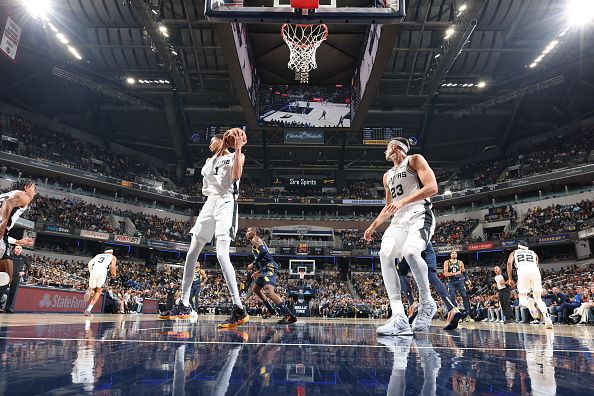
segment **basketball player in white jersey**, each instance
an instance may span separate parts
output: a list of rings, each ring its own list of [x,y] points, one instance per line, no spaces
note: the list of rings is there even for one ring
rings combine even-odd
[[[507,262],[508,284],[513,285],[512,263],[517,268],[517,287],[519,298],[519,304],[529,309],[533,318],[538,319],[540,311],[544,319],[546,329],[553,329],[553,324],[544,302],[541,297],[543,291],[541,276],[538,264],[538,257],[536,253],[528,248],[527,244],[520,243],[517,250],[511,252]],[[531,291],[533,298],[527,296]]]
[[[233,306],[230,318],[219,324],[219,328],[230,328],[238,326],[248,321],[249,317],[245,311],[240,297],[235,272],[230,259],[229,250],[231,241],[235,238],[238,223],[237,200],[239,189],[239,182],[242,174],[245,157],[241,151],[247,140],[244,131],[239,128],[232,128],[222,136],[212,137],[209,148],[214,155],[208,159],[202,169],[203,183],[202,193],[207,197],[207,201],[202,208],[194,226],[190,232],[192,236],[189,250],[186,257],[182,286],[182,299],[172,310],[161,315],[162,319],[188,318],[192,317],[192,310],[189,300],[195,272],[195,264],[203,247],[215,236],[217,258],[221,266],[222,271],[233,302]],[[228,147],[233,147],[235,151],[229,152]]]
[[[23,246],[31,246],[33,242],[31,238],[25,238],[18,240],[8,236],[9,232],[23,213],[26,210],[36,194],[36,187],[34,182],[29,179],[20,179],[12,184],[9,192],[0,195],[0,279],[0,286],[9,284],[13,276],[12,260],[9,259],[10,255],[10,244],[17,244]]]
[[[387,323],[377,328],[377,335],[412,335],[412,330],[419,331],[428,329],[437,310],[437,306],[430,293],[428,277],[428,266],[421,255],[433,235],[435,224],[430,197],[436,194],[438,189],[435,176],[424,157],[418,154],[407,156],[411,143],[405,138],[395,138],[390,141],[385,152],[385,160],[394,162],[394,167],[385,173],[383,180],[386,196],[386,204],[376,219],[364,233],[364,239],[370,241],[376,228],[393,215],[391,224],[383,235],[380,252],[380,259],[383,279],[391,305],[392,316]],[[395,260],[405,258],[419,289],[419,301],[418,314],[412,324],[412,329],[408,322],[401,298],[401,288]]]
[[[103,254],[99,254],[89,261],[88,266],[90,272],[89,287],[83,299],[90,302],[87,308],[84,312],[84,316],[92,316],[91,312],[93,307],[100,297],[108,275],[108,268],[110,271],[112,276],[116,277],[116,264],[117,260],[113,253],[113,249],[106,249]]]

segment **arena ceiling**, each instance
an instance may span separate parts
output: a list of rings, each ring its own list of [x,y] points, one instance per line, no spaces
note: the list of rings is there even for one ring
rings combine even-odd
[[[76,61],[40,22],[29,17],[18,0],[0,0],[0,10],[20,22],[23,29],[16,65],[5,58],[0,61],[0,99],[95,134],[108,142],[115,142],[160,158],[170,163],[187,163],[206,154],[205,145],[188,145],[189,130],[210,125],[243,125],[245,120],[215,25],[205,20],[202,0],[101,0],[66,0],[53,2],[52,19],[78,49],[84,59]],[[592,115],[591,99],[594,95],[594,44],[591,26],[569,32],[561,45],[535,69],[528,66],[566,24],[563,15],[564,2],[551,0],[475,0],[469,17],[478,20],[476,28],[444,78],[431,73],[432,62],[441,50],[445,34],[462,2],[451,0],[407,0],[407,18],[401,24],[376,97],[366,119],[366,126],[403,127],[406,132],[420,138],[422,151],[436,167],[446,167],[463,159],[479,155],[489,146],[504,151],[515,141],[575,122]],[[359,131],[327,133],[327,144],[319,147],[302,148],[283,145],[278,133],[251,131],[253,147],[248,148],[251,167],[267,167],[293,158],[296,167],[348,169],[348,164],[374,164],[370,159],[383,148],[363,147]],[[279,48],[278,26],[262,25],[251,29],[250,38],[261,67],[270,72],[266,78],[274,83],[287,78],[286,57],[268,55],[269,48]],[[336,42],[320,48],[321,64],[330,65],[333,51],[345,57],[341,65],[354,66],[364,32],[361,27],[339,27]],[[154,4],[168,32],[176,57],[153,25],[149,26],[150,11],[143,8],[146,3]],[[175,84],[175,91],[169,85],[139,86],[125,83],[130,75],[136,79],[169,81]],[[562,75],[563,83],[522,96],[517,93]],[[491,104],[469,114],[461,115],[460,111],[492,99],[497,102],[506,97],[503,103]],[[479,83],[486,82],[484,89],[441,86],[445,84]],[[330,83],[333,70],[337,77],[341,68],[324,66]],[[430,95],[431,84],[441,87],[437,95]],[[105,94],[104,86],[114,91]],[[80,76],[87,82],[74,81]]]

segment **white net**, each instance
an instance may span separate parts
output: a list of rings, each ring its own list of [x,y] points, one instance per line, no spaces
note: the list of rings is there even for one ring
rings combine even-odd
[[[302,83],[308,83],[310,71],[317,68],[316,59],[316,51],[323,41],[327,39],[328,35],[328,27],[324,24],[315,25],[295,24],[283,24],[281,32],[284,40],[288,45],[290,52],[288,67],[295,71],[295,79]]]

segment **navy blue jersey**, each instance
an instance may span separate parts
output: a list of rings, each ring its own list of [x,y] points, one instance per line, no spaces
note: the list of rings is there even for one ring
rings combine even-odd
[[[252,252],[254,256],[254,265],[258,271],[265,272],[273,274],[278,272],[278,265],[273,258],[269,252],[268,248],[263,241],[263,244],[256,248],[257,247],[252,246]]]

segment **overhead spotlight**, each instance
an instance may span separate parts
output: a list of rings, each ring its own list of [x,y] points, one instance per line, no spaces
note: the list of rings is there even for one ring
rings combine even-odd
[[[439,53],[435,55],[434,58],[436,59],[440,57],[442,55]]]
[[[132,77],[127,77],[126,80],[127,83],[131,85],[135,84],[136,80]]]
[[[69,41],[63,33],[58,33],[57,32],[56,37],[61,43],[65,44],[69,44]]]
[[[157,81],[161,84],[164,84],[166,82],[163,80],[159,80]]]
[[[35,19],[39,18],[43,20],[48,20],[48,15],[50,11],[50,5],[48,0],[22,0],[23,5],[29,14]]]
[[[446,30],[446,34],[444,38],[447,39],[448,39],[455,33],[455,29],[452,27],[451,27]]]
[[[477,87],[481,89],[485,87],[486,87],[486,82],[482,81],[480,81],[477,85]]]
[[[594,21],[594,2],[591,0],[572,0],[567,4],[566,15],[569,21],[569,26],[584,26]]]
[[[168,32],[168,30],[166,26],[164,25],[160,25],[158,29],[161,34],[166,37],[169,37]]]
[[[76,59],[81,60],[82,58],[82,56],[78,53],[77,49],[69,45],[67,45],[68,50]]]
[[[170,81],[168,80],[164,80],[166,84],[170,84]]]
[[[58,31],[58,29],[51,23],[46,24],[50,27],[53,32],[57,33]]]
[[[152,13],[155,15],[158,15],[158,12],[154,9],[152,9]]]
[[[538,64],[537,62],[534,62],[530,64],[529,67],[531,68],[535,68]]]
[[[459,85],[457,83],[453,83],[452,86],[453,87],[455,87]]]
[[[174,50],[172,50],[171,53],[176,56],[179,54]]]

